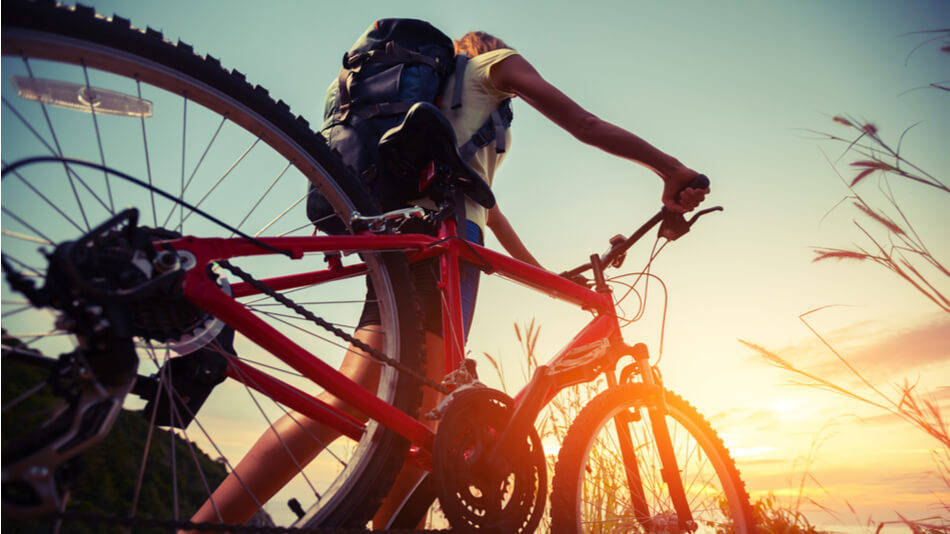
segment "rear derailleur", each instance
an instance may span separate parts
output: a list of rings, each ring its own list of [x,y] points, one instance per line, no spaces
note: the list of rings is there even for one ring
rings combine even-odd
[[[65,496],[63,464],[102,439],[111,429],[129,392],[134,392],[148,399],[155,396],[155,384],[137,374],[139,361],[135,345],[167,342],[186,337],[209,322],[208,316],[188,302],[180,292],[186,266],[177,251],[158,250],[154,242],[179,237],[174,231],[137,227],[138,212],[132,208],[120,213],[76,240],[60,243],[47,255],[48,265],[42,287],[3,260],[3,270],[11,287],[25,296],[34,308],[51,308],[57,316],[55,328],[72,334],[77,347],[55,360],[43,356],[4,333],[3,357],[50,369],[47,382],[59,407],[37,429],[25,429],[3,447],[3,513],[21,517],[32,516],[63,509]],[[217,375],[223,380],[223,371],[219,365]]]

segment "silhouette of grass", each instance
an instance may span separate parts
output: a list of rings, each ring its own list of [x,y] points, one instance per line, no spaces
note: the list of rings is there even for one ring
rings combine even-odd
[[[825,306],[802,314],[799,318],[861,385],[861,389],[847,386],[843,383],[830,380],[800,367],[757,344],[742,339],[738,341],[756,352],[770,364],[797,377],[793,384],[824,390],[874,408],[893,416],[928,435],[937,442],[937,448],[932,453],[937,478],[950,490],[950,427],[942,412],[940,405],[933,396],[919,391],[916,384],[905,379],[902,383],[893,384],[893,392],[889,393],[874,384],[806,320],[807,315],[829,308]],[[939,501],[933,505],[942,511],[943,516],[912,520],[897,514],[902,520],[878,523],[877,531],[890,524],[903,524],[916,533],[950,532],[950,504]]]
[[[606,388],[606,382],[602,377],[594,381],[565,389],[549,403],[539,416],[536,427],[545,445],[559,445],[565,437],[573,421],[588,402]],[[806,467],[803,473],[798,496],[792,504],[782,505],[772,493],[752,503],[758,533],[766,534],[815,534],[820,532],[800,510],[802,502],[807,499],[803,496],[805,478],[810,477],[807,467],[813,459],[806,459]],[[590,452],[589,463],[593,465],[589,472],[599,477],[595,483],[590,484],[590,492],[585,493],[585,502],[593,508],[606,509],[616,509],[616,496],[626,493],[621,489],[626,487],[626,477],[622,464],[618,464],[616,455],[605,453],[602,448],[594,447]],[[540,364],[536,350],[542,327],[532,319],[525,323],[512,325],[519,346],[521,367],[520,371],[522,382],[527,382]],[[482,352],[479,357],[486,360],[507,393],[509,385],[508,376],[499,356]],[[548,451],[546,455],[550,480],[556,466],[557,451]],[[550,532],[550,511],[546,511],[538,532]],[[716,532],[731,533],[731,525],[719,525]],[[818,451],[815,443],[813,450]],[[727,506],[724,501],[720,506]],[[809,501],[820,507],[818,503]]]
[[[916,230],[895,196],[890,182],[892,178],[924,186],[930,191],[937,190],[937,199],[947,199],[940,194],[949,194],[950,189],[936,174],[928,172],[904,155],[903,140],[916,123],[906,128],[894,143],[885,140],[876,124],[839,113],[831,118],[834,123],[850,130],[851,135],[839,135],[816,130],[807,130],[828,142],[847,145],[838,160],[850,154],[857,158],[849,164],[860,171],[849,181],[837,173],[849,193],[832,209],[836,209],[846,200],[852,200],[860,216],[876,223],[876,231],[869,230],[856,219],[851,220],[869,245],[856,245],[852,248],[816,248],[813,261],[834,260],[871,261],[893,272],[945,312],[950,312],[950,300],[939,287],[944,285],[950,277],[950,270],[933,255]],[[873,207],[866,190],[863,194],[856,189],[859,185],[863,186],[870,176],[879,176],[879,197],[873,202],[882,203],[897,216],[889,216],[884,210]],[[917,33],[931,36],[911,51],[907,59],[917,50],[929,42],[943,41],[941,52],[950,53],[950,28]],[[950,92],[950,87],[935,82],[927,87]],[[834,163],[828,162],[834,170]]]

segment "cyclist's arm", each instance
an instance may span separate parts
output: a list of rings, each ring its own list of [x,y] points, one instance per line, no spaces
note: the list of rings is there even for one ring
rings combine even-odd
[[[543,268],[540,264],[527,249],[513,228],[508,220],[496,205],[488,211],[486,223],[505,250],[514,258],[537,267]]]
[[[679,204],[674,199],[677,193],[698,174],[697,173],[634,134],[599,118],[586,110],[548,82],[521,55],[513,55],[496,64],[490,72],[491,81],[497,89],[517,95],[548,118],[583,142],[599,148],[611,154],[635,161],[653,170],[664,180],[665,185],[662,200],[669,207],[678,211],[690,210],[700,203],[708,191],[688,189],[681,194]]]

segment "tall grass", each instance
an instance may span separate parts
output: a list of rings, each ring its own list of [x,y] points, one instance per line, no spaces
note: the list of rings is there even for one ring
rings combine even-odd
[[[841,260],[873,263],[890,271],[911,286],[916,291],[944,311],[950,313],[950,299],[942,288],[950,281],[950,270],[935,256],[922,238],[894,193],[890,180],[897,180],[920,186],[920,194],[946,202],[950,200],[950,189],[937,173],[929,172],[907,157],[903,145],[904,138],[919,122],[904,129],[895,142],[886,140],[877,127],[873,123],[842,114],[832,118],[836,124],[847,129],[850,133],[841,135],[811,130],[825,140],[846,147],[840,157],[848,155],[854,158],[849,165],[859,172],[849,180],[838,174],[848,192],[838,205],[850,203],[855,211],[855,217],[852,222],[859,232],[860,243],[848,248],[823,247],[815,249],[814,261]],[[941,41],[940,51],[950,56],[950,28],[925,33],[931,37],[913,49],[912,53],[926,44]],[[872,176],[879,178],[876,198],[869,198],[874,191],[868,191],[865,185]],[[931,83],[928,88],[944,92],[950,95],[950,87],[944,83]]]
[[[587,403],[606,388],[606,380],[600,376],[597,380],[566,389],[553,399],[539,415],[536,426],[546,448],[549,485],[556,466],[558,447],[565,437],[574,420]],[[800,510],[801,500],[801,490],[797,502],[784,506],[771,494],[752,503],[758,531],[763,534],[818,534],[818,530]],[[591,465],[590,472],[601,478],[591,485],[584,497],[590,506],[600,509],[615,509],[616,495],[626,495],[626,476],[622,465],[617,464],[616,456],[607,454],[600,447],[594,447],[588,460]],[[540,364],[536,350],[542,327],[532,319],[520,325],[516,322],[513,327],[520,354],[520,383],[526,383]],[[510,376],[498,356],[483,352],[475,357],[485,361],[498,379],[503,389],[508,392]],[[538,530],[542,532],[550,532],[550,516],[547,510]],[[802,475],[802,480],[809,475],[807,466]],[[728,527],[724,527],[723,532],[728,532]]]
[[[895,417],[933,439],[936,448],[931,452],[935,467],[934,475],[950,491],[950,428],[939,404],[932,395],[919,391],[917,384],[906,380],[896,384],[888,391],[874,384],[837,349],[807,321],[807,316],[825,308],[823,307],[801,314],[800,319],[846,369],[860,386],[848,386],[842,381],[834,381],[802,368],[757,344],[741,339],[739,341],[756,352],[770,364],[795,376],[794,384],[830,392],[842,397],[876,409]],[[950,532],[950,503],[939,500],[932,505],[941,512],[938,516],[915,519],[908,519],[899,514],[900,521],[878,523],[877,531],[890,524],[902,524],[916,533]]]
[[[548,470],[548,491],[556,464],[559,444],[563,441],[571,424],[583,407],[595,396],[606,387],[605,381],[601,376],[597,380],[564,390],[542,410],[535,425],[545,447],[545,454]],[[514,323],[513,327],[520,354],[520,373],[521,383],[526,383],[541,364],[536,349],[541,332],[541,326],[532,319],[522,324]],[[498,356],[483,352],[479,355],[486,360],[502,385],[503,390],[509,394],[509,377]],[[590,496],[590,500],[596,504],[606,503],[614,497],[615,492],[604,491]],[[591,461],[601,465],[608,465],[613,462],[595,449]],[[550,515],[547,509],[539,529],[543,532],[550,532]],[[610,486],[611,481],[603,480],[604,487],[619,487],[625,483],[623,478],[618,478],[617,484]],[[618,477],[623,477],[622,471],[612,469]]]

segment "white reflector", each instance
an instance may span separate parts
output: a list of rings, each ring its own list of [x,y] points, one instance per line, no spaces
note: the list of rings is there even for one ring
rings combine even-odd
[[[138,117],[152,117],[152,105],[150,101],[114,91],[56,80],[14,76],[12,81],[18,95],[27,100],[41,102],[48,105],[90,113],[94,110],[96,114]]]

